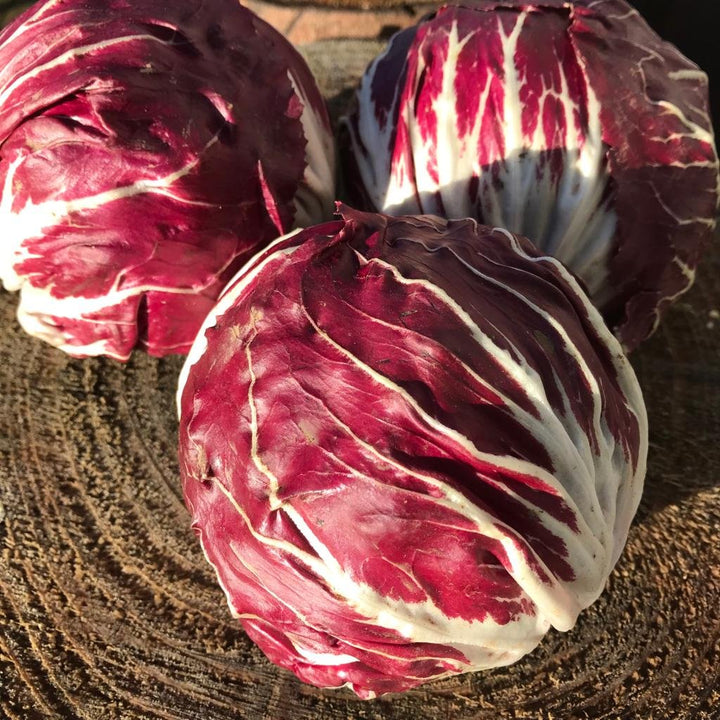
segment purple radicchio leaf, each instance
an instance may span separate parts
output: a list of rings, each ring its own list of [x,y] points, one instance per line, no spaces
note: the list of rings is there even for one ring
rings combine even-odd
[[[125,361],[136,344],[157,355],[188,350],[198,328],[222,288],[249,256],[296,224],[317,222],[332,211],[334,159],[329,121],[320,93],[304,61],[282,36],[234,0],[185,0],[159,4],[150,0],[48,0],[34,5],[0,33],[0,271],[5,288],[21,292],[18,316],[25,329],[76,356],[105,354]]]
[[[187,359],[179,381],[180,461],[185,498],[207,559],[214,566],[232,612],[270,659],[318,687],[348,686],[363,697],[404,690],[438,677],[512,663],[534,648],[551,626],[568,631],[581,611],[599,596],[623,546],[642,491],[647,449],[647,419],[637,380],[619,345],[572,276],[554,259],[540,256],[530,242],[502,230],[426,216],[393,218],[341,208],[342,219],[279,239],[238,273],[206,320]]]
[[[582,279],[592,299],[626,348],[631,350],[654,331],[666,307],[691,285],[699,259],[713,232],[718,201],[718,164],[708,106],[707,76],[673,46],[661,40],[625,0],[561,1],[480,0],[476,3],[444,6],[412,28],[397,35],[367,70],[345,124],[350,194],[362,205],[394,214],[429,213],[458,218],[466,216],[528,236],[543,252],[557,257]]]

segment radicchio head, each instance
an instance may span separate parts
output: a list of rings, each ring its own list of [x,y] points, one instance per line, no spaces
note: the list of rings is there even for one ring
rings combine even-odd
[[[641,492],[647,452],[647,418],[636,378],[620,347],[572,276],[554,259],[540,256],[529,242],[506,231],[479,226],[475,222],[363,214],[344,207],[342,219],[281,239],[251,261],[233,280],[203,326],[184,366],[179,389],[181,473],[193,524],[236,617],[269,658],[306,681],[324,687],[348,686],[362,697],[403,690],[434,678],[512,663],[533,649],[550,627],[570,630],[579,613],[598,597],[624,545]]]
[[[698,260],[713,232],[718,199],[718,164],[708,107],[707,76],[673,46],[661,40],[625,0],[565,1],[481,0],[471,4],[448,5],[393,38],[385,52],[370,64],[358,90],[355,106],[348,119],[350,179],[358,203],[393,214],[426,212],[454,218],[467,216],[526,235],[544,252],[558,258],[583,280],[591,297],[626,348],[631,349],[654,331],[665,308],[691,285]]]
[[[234,0],[178,0],[167,4],[148,0],[46,0],[35,5],[0,33],[0,276],[6,288],[20,291],[19,319],[26,330],[77,356],[104,354],[124,360],[138,343],[154,355],[187,351],[200,324],[226,282],[254,252],[295,225],[317,222],[333,211],[333,140],[322,98],[304,61],[282,36]]]

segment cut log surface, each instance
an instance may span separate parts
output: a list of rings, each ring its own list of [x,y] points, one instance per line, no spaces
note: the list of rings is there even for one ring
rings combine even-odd
[[[40,718],[211,720],[443,720],[525,718],[719,718],[720,712],[720,256],[718,245],[701,266],[697,284],[668,314],[658,333],[632,357],[646,396],[652,428],[647,488],[625,551],[602,597],[567,634],[552,631],[537,650],[512,667],[440,681],[404,694],[362,702],[349,691],[325,691],[311,687],[269,663],[230,617],[225,598],[193,535],[181,495],[176,454],[175,386],[182,358],[153,359],[137,351],[126,365],[105,359],[75,360],[21,332],[15,318],[16,296],[0,290],[0,719],[29,720]],[[367,62],[383,47],[381,41],[321,40],[303,47],[337,118]]]

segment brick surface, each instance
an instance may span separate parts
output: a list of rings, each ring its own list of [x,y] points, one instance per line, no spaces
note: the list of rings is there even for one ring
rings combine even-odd
[[[288,6],[254,0],[250,0],[246,5],[263,19],[284,34],[294,44],[301,45],[332,38],[353,38],[372,39],[380,37],[387,37],[397,30],[413,24],[424,14],[436,5],[408,5],[403,8],[386,10],[338,9],[334,8],[305,6]]]

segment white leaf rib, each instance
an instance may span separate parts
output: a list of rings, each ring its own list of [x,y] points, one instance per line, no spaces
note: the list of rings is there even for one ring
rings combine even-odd
[[[166,44],[158,38],[149,34],[138,34],[117,37],[91,44],[76,47],[61,54],[47,63],[36,65],[29,71],[17,77],[11,82],[0,89],[0,105],[11,108],[21,102],[8,105],[7,100],[16,89],[24,83],[75,58],[128,42],[141,40],[155,43]]]
[[[36,32],[36,25],[40,24],[48,12],[57,6],[63,4],[63,0],[52,0],[49,2],[41,3],[32,14],[25,18],[25,20],[16,27],[13,32],[4,38],[0,32],[0,37],[4,46],[8,47],[10,43],[22,35],[27,32]],[[68,14],[75,14],[74,9]],[[57,14],[49,16],[53,19]]]
[[[426,425],[450,439],[469,454],[482,462],[506,468],[512,471],[540,478],[550,486],[556,483],[554,476],[533,463],[508,456],[499,456],[480,451],[468,438],[429,415],[417,403],[405,390],[385,377],[363,362],[327,335],[307,313],[306,316],[318,335],[377,383],[389,389],[400,397]],[[533,599],[558,629],[571,627],[579,611],[566,588],[559,584],[551,572],[531,548],[526,548],[550,579],[553,592],[528,569],[526,561],[517,548],[514,542],[520,539],[509,527],[505,534],[495,531],[494,535],[487,534],[496,539],[503,545],[511,565],[510,572],[516,581]],[[569,612],[560,608],[573,608]],[[557,598],[564,598],[560,603]]]
[[[479,385],[497,395],[512,417],[534,437],[550,454],[556,471],[566,467],[569,474],[583,474],[583,486],[593,486],[592,473],[594,469],[592,458],[582,457],[576,444],[570,436],[566,427],[550,409],[546,403],[533,403],[538,413],[538,418],[523,409],[513,400],[496,388],[492,387],[475,371],[456,355],[456,360],[465,372]],[[577,511],[575,500],[569,496],[564,485],[553,476],[553,489],[557,495],[563,497],[570,507]],[[385,327],[397,329],[394,325],[363,312],[366,317]],[[406,328],[405,331],[428,341],[427,337]],[[393,266],[378,260],[373,261],[392,270]],[[569,442],[557,442],[565,437]],[[340,419],[333,416],[338,423]]]

